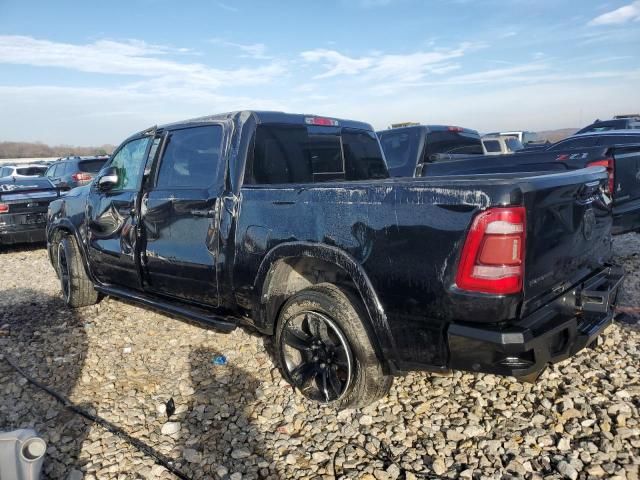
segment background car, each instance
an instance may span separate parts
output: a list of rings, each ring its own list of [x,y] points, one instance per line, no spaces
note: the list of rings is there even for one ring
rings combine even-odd
[[[486,155],[493,155],[510,154],[523,149],[524,148],[521,142],[517,138],[510,136],[483,136],[482,141],[483,147]]]
[[[640,144],[640,130],[626,129],[620,130],[612,130],[594,131],[581,134],[576,134],[572,136],[548,146],[545,150],[550,151],[571,150],[599,146],[607,146],[633,144]]]
[[[46,213],[50,202],[60,197],[60,191],[54,187],[48,179],[41,177],[6,177],[0,180],[0,248],[7,244],[41,242],[45,241]]]
[[[636,129],[640,129],[640,114],[631,114],[627,115],[616,115],[613,119],[604,121],[598,120],[576,132],[576,134],[593,133],[614,130]]]
[[[63,158],[49,167],[46,172],[47,178],[57,187],[63,189],[70,189],[90,183],[94,177],[100,170],[109,157],[107,156],[99,157],[69,157]]]
[[[502,132],[496,132],[488,133],[484,136],[494,136],[509,137],[513,137],[520,141],[522,145],[526,147],[530,144],[535,144],[540,142],[540,138],[536,132],[526,131],[506,131]]]
[[[47,167],[43,165],[36,165],[28,164],[26,165],[5,165],[0,168],[0,178],[9,177],[25,178],[28,177],[40,177],[44,175],[47,169]]]

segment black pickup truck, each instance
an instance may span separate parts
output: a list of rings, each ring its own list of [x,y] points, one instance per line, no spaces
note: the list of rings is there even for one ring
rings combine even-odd
[[[68,306],[79,307],[98,302],[100,293],[128,299],[228,331],[245,324],[275,338],[275,349],[284,377],[307,397],[343,408],[367,404],[386,393],[394,375],[415,369],[436,370],[457,369],[533,378],[549,363],[567,358],[589,344],[611,321],[622,270],[609,263],[611,215],[603,167],[536,176],[512,174],[425,179],[390,179],[376,135],[368,124],[330,118],[269,112],[233,112],[152,128],[126,139],[91,184],[74,189],[50,206],[48,217],[48,250]]]
[[[613,197],[613,234],[617,234],[640,230],[640,130],[627,130],[599,132],[575,135],[551,145],[507,155],[468,155],[437,153],[432,153],[417,135],[407,135],[406,131],[425,128],[420,126],[382,132],[381,144],[388,162],[390,158],[407,157],[407,166],[395,175],[391,168],[390,173],[394,176],[405,176],[428,177],[458,175],[475,175],[517,172],[528,174],[535,172],[557,172],[584,168],[590,166],[602,166],[606,168],[609,176],[608,187]],[[401,149],[392,150],[391,145],[400,145]]]

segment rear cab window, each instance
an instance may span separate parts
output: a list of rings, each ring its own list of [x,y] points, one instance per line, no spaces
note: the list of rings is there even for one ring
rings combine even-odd
[[[430,156],[436,154],[455,154],[453,155],[476,154],[481,155],[484,153],[481,140],[478,134],[469,132],[452,130],[439,130],[428,132],[425,147],[425,161],[428,161]]]
[[[378,179],[388,177],[388,173],[375,132],[344,127],[286,124],[262,124],[257,126],[253,151],[248,160],[245,172],[244,185],[303,183],[320,183],[333,181]]]
[[[390,173],[394,176],[399,172],[403,170],[406,165],[411,164],[413,170],[417,161],[420,133],[420,129],[416,128],[408,129],[395,129],[382,132],[378,134]]]
[[[101,169],[105,163],[107,159],[93,159],[89,160],[83,160],[78,163],[78,167],[81,172],[92,173],[98,173]]]
[[[505,139],[505,144],[509,152],[515,152],[524,148],[523,144],[517,139],[512,137],[510,137]]]
[[[485,146],[486,151],[491,153],[500,152],[501,150],[500,142],[497,140],[483,140],[484,148]]]
[[[39,176],[43,176],[46,171],[46,167],[19,167],[15,170],[18,175]]]

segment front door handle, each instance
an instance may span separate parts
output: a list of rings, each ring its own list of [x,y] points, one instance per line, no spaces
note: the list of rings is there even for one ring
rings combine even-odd
[[[190,214],[194,216],[201,217],[213,218],[215,214],[215,210],[211,209],[205,209],[199,210],[195,209],[190,211]]]

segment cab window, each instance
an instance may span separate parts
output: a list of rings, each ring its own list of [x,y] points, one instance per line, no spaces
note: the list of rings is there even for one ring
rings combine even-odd
[[[318,183],[349,180],[363,180],[388,177],[387,168],[383,158],[375,132],[350,128],[288,125],[259,125],[256,132],[254,149],[246,167],[244,184]]]
[[[205,188],[214,184],[216,179],[221,157],[222,127],[218,125],[208,125],[177,130],[170,132],[167,138],[157,177],[156,188]]]
[[[146,137],[130,141],[124,145],[113,158],[109,166],[117,168],[118,176],[118,183],[111,191],[119,191],[136,190],[138,189],[143,170],[146,150],[150,138]]]

